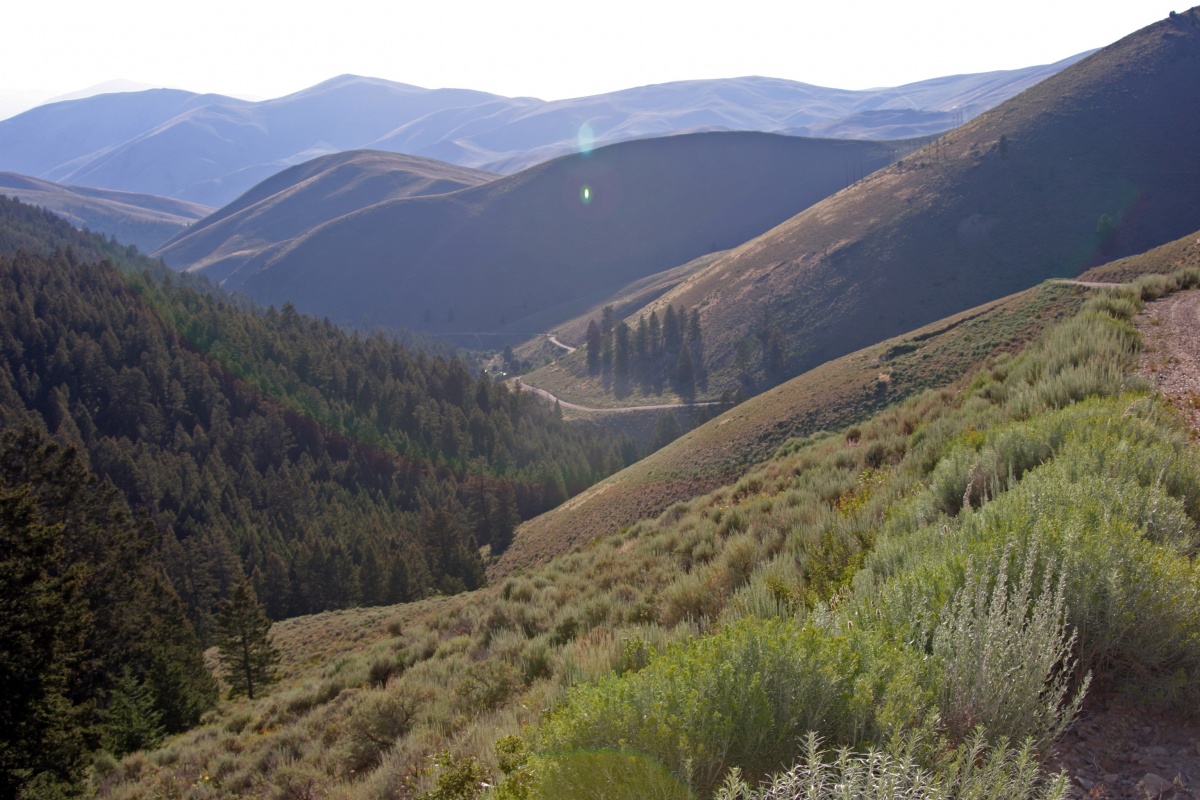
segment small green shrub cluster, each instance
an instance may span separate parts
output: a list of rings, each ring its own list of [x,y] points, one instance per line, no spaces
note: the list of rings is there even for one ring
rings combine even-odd
[[[746,618],[712,635],[670,648],[637,674],[621,677],[613,675],[572,692],[568,708],[548,720],[540,731],[540,747],[549,752],[619,748],[647,754],[682,778],[699,794],[708,795],[728,769],[737,764],[750,775],[761,776],[788,764],[805,732],[816,731],[830,740],[851,744],[884,736],[892,730],[914,722],[921,700],[906,697],[908,707],[899,712],[900,694],[910,692],[921,663],[864,634],[837,635],[813,626],[799,627],[790,621]]]

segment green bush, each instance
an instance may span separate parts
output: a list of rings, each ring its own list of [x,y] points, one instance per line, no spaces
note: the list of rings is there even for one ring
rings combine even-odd
[[[1071,657],[1076,635],[1066,633],[1063,583],[1035,585],[1036,549],[1031,549],[1018,579],[1009,582],[1010,563],[995,563],[967,570],[965,584],[944,610],[932,635],[931,650],[940,667],[940,715],[946,730],[956,742],[981,725],[989,736],[1032,743],[1043,751],[1065,731],[1079,710],[1088,681],[1086,677],[1071,699],[1067,697],[1074,666]]]
[[[437,776],[434,788],[420,795],[418,800],[474,800],[482,795],[486,786],[487,774],[475,758],[469,756],[458,758],[453,757],[449,752],[443,752],[436,757]]]
[[[341,744],[340,760],[343,772],[348,775],[360,775],[374,768],[399,739],[408,733],[417,720],[417,715],[428,702],[427,696],[406,686],[396,686],[383,691],[370,691],[364,695],[349,717],[344,738]]]
[[[615,676],[572,690],[564,707],[547,721],[540,732],[542,752],[616,749],[646,755],[664,765],[702,797],[709,794],[729,767],[738,765],[750,775],[762,776],[791,762],[803,734],[814,730],[834,741],[855,744],[879,734],[881,724],[900,726],[911,723],[927,698],[916,697],[921,681],[911,678],[921,667],[904,652],[862,635],[843,636],[781,620],[744,619],[714,635],[670,648],[640,671],[621,678]]]

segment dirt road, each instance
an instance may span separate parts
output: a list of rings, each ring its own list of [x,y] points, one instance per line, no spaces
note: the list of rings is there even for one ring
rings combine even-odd
[[[1053,279],[1051,282],[1069,285],[1079,286],[1091,288],[1118,288],[1124,285],[1120,283],[1086,281],[1082,281],[1071,279]]]
[[[549,392],[526,383],[520,378],[516,378],[514,382],[517,386],[534,393],[552,402],[557,401],[562,408],[584,412],[609,413],[617,413],[654,410],[661,410],[719,405],[718,401],[711,401],[692,403],[683,403],[661,404],[603,408],[588,407],[562,400]]]
[[[1171,403],[1182,409],[1194,434],[1200,435],[1200,290],[1175,293],[1166,298],[1148,304],[1135,321],[1144,338],[1146,349],[1142,355],[1141,371]]]

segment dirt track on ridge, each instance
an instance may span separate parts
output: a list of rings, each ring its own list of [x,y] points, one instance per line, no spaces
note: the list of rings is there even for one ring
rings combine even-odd
[[[1149,304],[1134,322],[1143,335],[1146,348],[1142,356],[1141,371],[1170,402],[1183,411],[1194,434],[1200,437],[1200,289],[1177,293]]]
[[[1147,707],[1098,691],[1087,698],[1081,716],[1054,749],[1051,767],[1065,769],[1071,778],[1072,797],[1093,800],[1152,800],[1156,798],[1179,800],[1200,798],[1200,724],[1169,709]],[[1148,304],[1134,321],[1145,342],[1139,370],[1173,404],[1182,409],[1194,434],[1200,436],[1200,290],[1181,292]]]

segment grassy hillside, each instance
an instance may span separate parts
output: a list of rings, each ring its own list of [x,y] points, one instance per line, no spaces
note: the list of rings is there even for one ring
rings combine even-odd
[[[710,133],[628,142],[560,159],[484,185],[450,194],[384,202],[343,217],[249,260],[225,282],[262,302],[293,301],[301,309],[354,325],[393,325],[443,333],[476,332],[538,333],[528,327],[532,318],[542,326],[576,316],[603,296],[633,281],[745,241],[847,184],[848,168],[867,171],[891,162],[897,146],[889,143],[812,140],[753,133]]]
[[[495,174],[416,157],[373,151],[357,150],[320,157],[285,170],[260,183],[234,201],[177,235],[154,254],[176,268],[202,269],[216,282],[261,252],[344,215],[386,201],[401,198],[441,194],[488,182]]]
[[[661,315],[666,302],[701,309],[710,372],[720,381],[733,383],[735,354],[742,341],[757,349],[760,328],[776,331],[784,343],[789,376],[882,339],[1056,276],[1072,276],[1093,265],[1169,242],[1200,225],[1200,149],[1200,108],[1190,87],[1200,82],[1200,9],[1192,9],[1137,32],[1070,67],[891,166],[876,173],[728,253],[648,306]]]
[[[150,252],[185,228],[213,211],[209,207],[170,198],[86,187],[65,186],[13,173],[0,173],[0,193],[26,203],[39,206],[53,212],[79,228],[86,228],[135,246],[144,252]]]
[[[1190,267],[1200,266],[1200,230],[1173,242],[1168,243],[1144,253],[1116,260],[1107,264],[1092,268],[1079,276],[1080,280],[1102,282],[1126,282],[1147,274],[1167,274]]]
[[[526,522],[507,553],[490,569],[496,578],[566,552],[570,548],[664,511],[667,507],[732,482],[789,439],[848,425],[916,392],[958,380],[991,356],[1020,349],[1047,326],[1076,310],[1086,292],[1078,287],[1048,284],[960,314],[824,364],[739,405],[659,451],[592,487],[557,509]],[[543,379],[555,373],[538,369],[529,380]]]
[[[708,797],[721,784],[724,798],[792,798],[814,782],[855,788],[855,797],[896,797],[896,781],[926,797],[1061,798],[1067,788],[1038,771],[1049,742],[1069,723],[1089,681],[1148,702],[1195,703],[1200,672],[1197,632],[1200,580],[1190,559],[1200,526],[1200,458],[1175,416],[1131,376],[1140,340],[1128,321],[1141,305],[1136,290],[1101,295],[1019,357],[996,359],[964,389],[923,392],[842,433],[794,440],[736,482],[475,594],[290,621],[275,627],[275,642],[285,650],[285,682],[265,700],[222,704],[205,728],[175,738],[158,751],[97,763],[100,795],[126,798],[201,792],[206,796],[335,794],[352,798],[482,796],[481,783],[502,784],[490,797],[556,797],[610,796]],[[773,789],[753,790],[758,779],[782,771]],[[1154,630],[1123,621],[1155,618]]]

